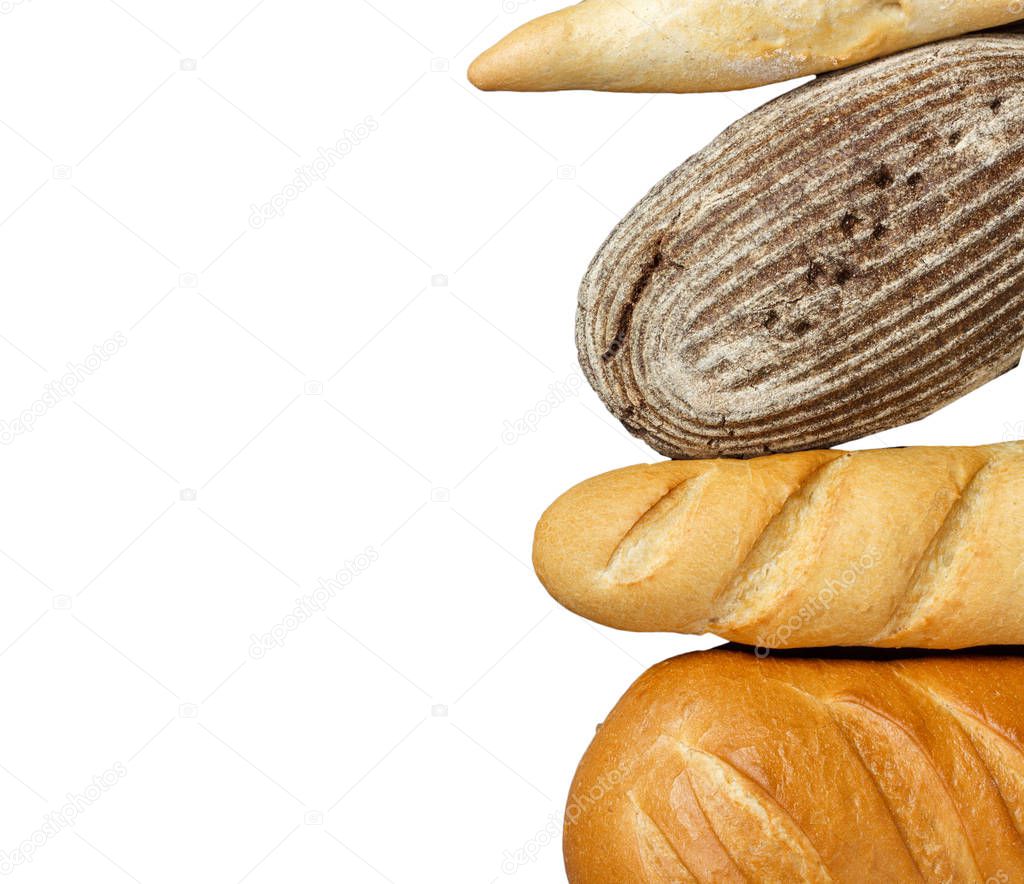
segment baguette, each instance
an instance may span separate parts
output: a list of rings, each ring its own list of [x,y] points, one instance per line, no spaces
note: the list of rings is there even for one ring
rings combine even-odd
[[[1010,0],[736,0],[587,0],[527,23],[479,56],[469,68],[469,80],[483,90],[545,91],[575,89],[628,92],[700,92],[741,89],[840,68],[922,44],[1024,18],[1024,7]]]
[[[738,649],[719,649],[675,658],[652,668],[633,685],[602,725],[581,763],[571,789],[564,826],[564,848],[569,884],[721,884],[725,882],[968,882],[1004,884],[1024,879],[1024,659],[1014,654],[911,655],[906,659],[759,659]]]
[[[605,625],[628,630],[715,634],[741,643],[767,648],[847,645],[949,649],[983,645],[1024,644],[1024,441],[981,447],[888,449],[856,452],[816,451],[770,456],[751,460],[673,461],[616,470],[581,483],[560,497],[542,516],[535,533],[533,560],[539,579],[555,599],[578,614]]]
[[[742,456],[830,447],[924,417],[1017,365],[1024,347],[1024,35],[1003,34],[966,37],[908,52],[818,80],[785,95],[741,120],[662,181],[619,225],[599,251],[580,288],[576,332],[580,363],[593,388],[625,427],[668,458]]]

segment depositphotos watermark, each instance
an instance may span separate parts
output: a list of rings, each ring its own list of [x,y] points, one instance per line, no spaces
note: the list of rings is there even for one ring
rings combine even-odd
[[[632,768],[631,764],[624,759],[617,767],[605,772],[598,776],[591,786],[582,794],[574,793],[570,795],[565,814],[565,825],[575,825],[586,810],[602,803],[609,793],[616,787],[621,784]]]
[[[501,0],[500,5],[502,13],[507,14],[513,14],[517,12],[522,8],[535,1],[533,0]]]
[[[559,840],[562,829],[561,822],[555,814],[550,814],[546,825],[540,829],[520,847],[514,850],[505,850],[500,870],[506,875],[512,875],[519,871],[523,866],[536,862],[541,851],[552,843]]]
[[[346,588],[359,576],[370,568],[379,558],[379,554],[375,548],[371,546],[344,564],[333,578],[321,578],[317,587],[312,593],[295,600],[295,607],[279,622],[261,635],[252,634],[248,655],[255,660],[260,660],[272,649],[282,647],[289,635],[317,614],[323,613],[337,594]]]
[[[0,445],[9,445],[19,436],[32,432],[38,420],[60,403],[73,397],[81,383],[96,372],[128,343],[127,336],[117,331],[112,337],[94,347],[92,352],[79,361],[67,363],[65,373],[58,379],[54,379],[44,387],[42,395],[11,420],[0,420]]]
[[[582,377],[577,373],[572,373],[563,379],[549,385],[547,395],[514,421],[505,420],[501,436],[502,442],[507,445],[513,445],[524,436],[536,431],[540,423],[555,410],[578,395],[583,384]]]
[[[109,769],[94,777],[90,783],[77,793],[66,793],[67,802],[58,809],[44,814],[43,823],[16,847],[9,851],[0,851],[0,875],[9,876],[20,866],[32,862],[38,850],[63,831],[74,826],[79,817],[128,773],[124,763],[115,762]]]
[[[849,591],[863,574],[875,567],[881,561],[877,550],[870,549],[846,568],[838,578],[828,580],[816,596],[803,604],[798,611],[769,635],[761,637],[755,649],[756,656],[763,659],[770,654],[771,649],[787,646],[791,637],[796,634],[823,613],[827,612],[841,593]]]
[[[252,204],[249,225],[254,229],[260,229],[270,220],[284,215],[288,205],[318,182],[322,182],[337,163],[346,158],[359,145],[366,141],[372,133],[379,129],[379,124],[371,114],[353,127],[345,130],[340,138],[333,144],[319,147],[315,158],[295,169],[295,177],[278,192],[261,204]]]
[[[628,760],[622,760],[618,766],[602,773],[595,779],[585,792],[571,794],[564,816],[564,825],[575,825],[586,811],[599,806],[613,789],[621,784],[633,767]],[[563,823],[552,813],[545,825],[518,848],[504,851],[501,870],[504,875],[511,876],[527,865],[536,862],[541,851],[552,843],[558,841],[563,828]]]

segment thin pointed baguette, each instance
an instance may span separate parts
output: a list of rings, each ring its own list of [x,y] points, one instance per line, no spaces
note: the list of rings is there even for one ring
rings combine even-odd
[[[983,645],[1024,644],[1024,441],[982,447],[889,449],[853,452],[832,450],[776,455],[750,460],[672,461],[617,470],[581,483],[560,497],[543,515],[536,529],[533,557],[539,579],[557,601],[582,616],[619,629],[715,635],[763,648],[815,647],[835,645],[951,649]]]
[[[651,668],[631,687],[599,729],[575,776],[565,814],[564,849],[569,884],[728,884],[744,882],[962,882],[1004,884],[1024,878],[1024,657],[991,653],[890,655],[877,659],[774,657],[761,660],[745,650],[726,648],[677,657]]]
[[[545,91],[576,89],[627,92],[703,92],[741,89],[841,68],[915,46],[1024,18],[1024,7],[1009,0],[725,0],[586,0],[576,5],[528,22],[478,57],[469,68],[469,80],[482,90]]]

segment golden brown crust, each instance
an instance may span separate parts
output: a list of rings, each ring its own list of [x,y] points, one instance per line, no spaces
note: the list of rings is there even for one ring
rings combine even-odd
[[[535,535],[534,564],[539,578],[557,601],[585,617],[613,627],[642,631],[712,632],[737,642],[771,648],[847,645],[946,648],[1024,643],[1024,450],[1024,441],[974,448],[905,448],[855,452],[817,451],[769,456],[752,460],[674,461],[624,468],[583,482],[559,498],[542,516]]]
[[[676,657],[645,672],[608,716],[580,764],[569,797],[563,837],[570,884],[667,884],[671,882],[782,881],[1015,881],[1024,874],[1024,660],[1015,654],[903,655],[881,660],[781,658],[758,659],[747,651],[728,648]]]
[[[836,69],[934,41],[1024,18],[1024,9],[1006,0],[721,0],[586,0],[578,4],[528,22],[478,57],[469,69],[469,80],[483,90],[546,91],[572,89],[632,92],[699,92],[740,89]]]

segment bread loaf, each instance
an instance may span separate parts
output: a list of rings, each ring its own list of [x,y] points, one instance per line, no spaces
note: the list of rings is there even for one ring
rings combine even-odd
[[[742,643],[769,648],[851,645],[955,649],[969,646],[1024,643],[1024,441],[974,448],[915,448],[849,452],[831,450],[778,455],[750,460],[676,461],[620,469],[583,482],[560,497],[543,515],[536,529],[533,558],[538,577],[557,601],[584,617],[619,629],[715,634]]]
[[[963,882],[1001,884],[1024,880],[1024,659],[1018,656],[927,655],[876,661],[848,659],[763,659],[735,649],[719,649],[672,659],[649,670],[631,687],[600,728],[579,767],[570,792],[563,832],[569,884],[728,884],[732,882]]]
[[[750,456],[772,452],[825,448],[923,417],[1017,365],[1024,345],[1024,35],[1003,34],[966,37],[910,51],[820,79],[773,101],[736,124],[660,183],[613,232],[592,263],[578,295],[577,342],[582,367],[599,396],[628,429],[668,457]]]
[[[589,0],[527,23],[480,56],[469,69],[470,80],[481,89],[531,91],[575,89],[634,92],[697,92],[740,89],[840,68],[914,46],[1024,18],[1024,6],[1007,0],[662,0]]]

